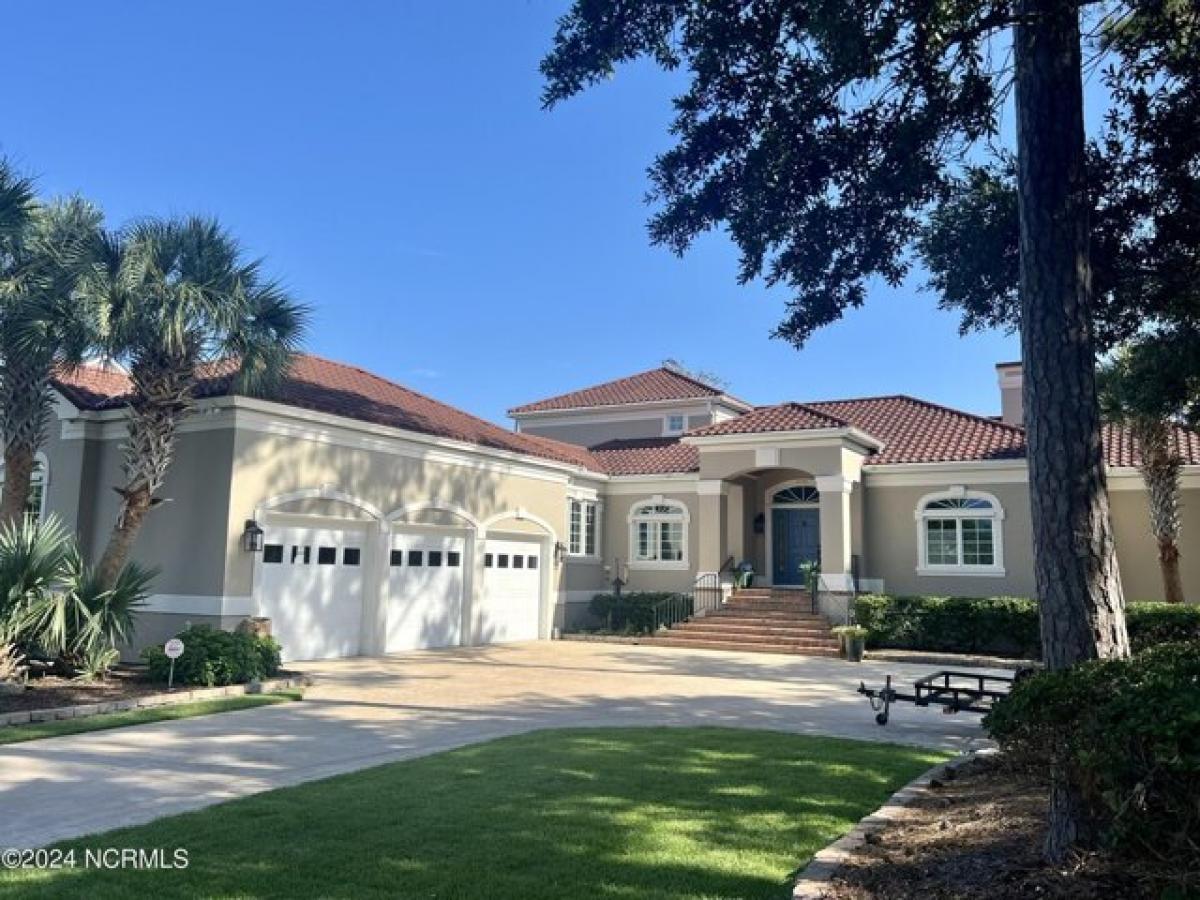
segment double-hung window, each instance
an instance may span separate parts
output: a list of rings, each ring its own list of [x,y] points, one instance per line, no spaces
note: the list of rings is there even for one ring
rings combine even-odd
[[[1003,575],[1002,532],[1003,510],[994,496],[958,490],[923,497],[916,512],[919,529],[919,556],[918,573],[927,575],[954,574]]]
[[[635,565],[643,567],[686,568],[689,517],[686,507],[675,501],[654,498],[650,501],[635,504],[629,516],[630,532],[631,562]]]
[[[571,499],[569,503],[568,555],[594,557],[598,555],[598,538],[597,534],[598,524],[597,503],[591,500]]]

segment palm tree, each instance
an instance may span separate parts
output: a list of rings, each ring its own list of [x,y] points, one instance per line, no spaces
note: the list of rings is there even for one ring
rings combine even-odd
[[[280,285],[263,277],[260,261],[246,261],[236,240],[212,219],[193,217],[163,220],[143,220],[105,239],[102,261],[85,283],[85,293],[109,312],[109,355],[127,365],[133,389],[128,411],[128,439],[123,449],[125,484],[117,489],[121,499],[120,512],[97,570],[100,585],[112,587],[129,556],[146,514],[162,500],[158,497],[174,455],[178,425],[191,411],[201,379],[228,364],[233,391],[266,394],[286,375],[305,329],[308,309],[294,301]]]
[[[0,159],[0,435],[4,450],[4,482],[0,502],[0,523],[13,523],[24,515],[37,451],[43,444],[52,397],[51,378],[55,371],[73,368],[95,344],[99,318],[75,291],[81,275],[93,261],[102,215],[96,207],[77,196],[38,205],[30,181],[15,175],[11,167]]]
[[[1173,445],[1174,433],[1181,418],[1196,404],[1200,391],[1188,364],[1188,358],[1199,344],[1195,335],[1177,329],[1168,333],[1150,333],[1124,347],[1102,366],[1098,374],[1099,395],[1106,418],[1130,429],[1138,450],[1140,471],[1147,489],[1151,532],[1156,541],[1165,600],[1181,604],[1185,599],[1180,569],[1180,480],[1181,460]]]

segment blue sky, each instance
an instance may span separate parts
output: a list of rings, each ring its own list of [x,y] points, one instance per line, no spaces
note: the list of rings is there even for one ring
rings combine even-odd
[[[0,83],[6,84],[0,150],[37,175],[44,193],[81,192],[103,205],[113,225],[138,215],[202,212],[216,215],[316,312],[309,349],[366,368],[498,422],[511,405],[645,369],[671,357],[724,376],[735,394],[759,403],[905,392],[984,413],[999,411],[993,363],[1019,357],[1016,338],[997,333],[959,338],[956,315],[941,312],[916,277],[904,289],[873,289],[868,305],[821,333],[801,352],[768,337],[786,300],[782,292],[736,285],[734,249],[722,235],[709,236],[682,259],[647,243],[644,169],[668,143],[670,79],[646,65],[623,70],[614,81],[548,113],[540,110],[538,65],[568,0],[312,2],[293,0],[98,3],[8,0],[3,13],[7,50],[0,58]]]

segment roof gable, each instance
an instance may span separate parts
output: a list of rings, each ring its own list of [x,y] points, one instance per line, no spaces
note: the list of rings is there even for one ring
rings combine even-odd
[[[663,401],[725,398],[738,406],[749,406],[741,401],[727,396],[722,390],[667,367],[658,367],[644,372],[515,407],[509,410],[510,415],[540,412],[624,405]]]
[[[687,433],[689,437],[798,431],[847,427],[850,423],[845,420],[809,405],[795,402],[788,402],[774,406],[760,407],[741,416],[711,425],[698,428]]]

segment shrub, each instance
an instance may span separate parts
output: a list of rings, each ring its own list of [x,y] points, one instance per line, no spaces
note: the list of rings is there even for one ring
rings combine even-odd
[[[184,644],[184,653],[175,661],[174,680],[181,684],[215,686],[243,683],[276,675],[280,667],[280,647],[273,638],[257,636],[243,632],[231,632],[215,629],[207,625],[196,625],[176,635]],[[160,646],[145,648],[141,656],[148,666],[150,677],[156,681],[168,681],[170,661]]]
[[[855,601],[855,621],[869,629],[868,648],[891,648],[949,652],[1006,654],[1037,659],[1041,654],[1038,610],[1035,601],[1023,598],[999,597],[989,598],[863,595]],[[1200,640],[1200,607],[1157,602],[1130,603],[1127,608],[1127,625],[1133,650],[1137,652],[1168,642]]]
[[[684,616],[692,614],[692,601],[688,596],[667,592],[636,592],[618,595],[612,594],[596,594],[589,605],[590,612],[601,621],[601,627],[607,632],[630,634],[645,634],[653,631],[655,620],[655,604],[674,598],[684,606],[679,612]]]
[[[1036,674],[1022,681],[984,719],[984,727],[1012,758],[1039,766],[1058,765],[1081,792],[1088,813],[1108,845],[1140,855],[1148,855],[1172,866],[1181,862],[1195,869],[1200,867],[1195,851],[1200,839],[1200,642],[1182,642],[1154,647],[1128,659],[1087,662],[1064,671]]]
[[[1200,606],[1173,604],[1161,602],[1130,603],[1127,609],[1127,625],[1133,651],[1138,652],[1164,643],[1183,641],[1200,641]]]
[[[855,601],[855,621],[868,629],[867,648],[892,648],[950,652],[1003,654],[1034,658],[1040,655],[1040,635],[1037,606],[1032,600],[1010,597],[993,597],[989,598],[861,595]]]

